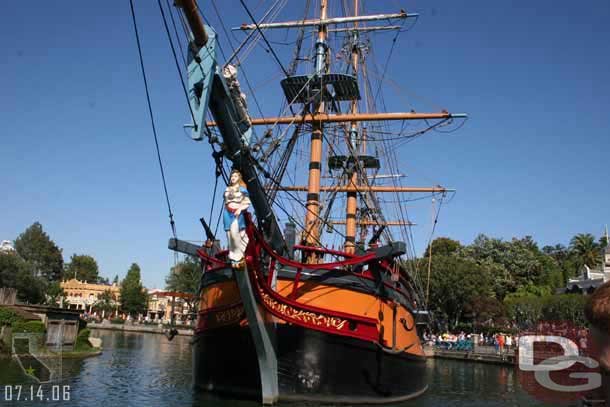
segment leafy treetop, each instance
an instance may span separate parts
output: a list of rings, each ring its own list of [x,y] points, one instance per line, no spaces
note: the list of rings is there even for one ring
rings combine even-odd
[[[86,255],[81,255],[73,254],[70,259],[70,263],[67,264],[64,277],[67,278],[75,278],[78,280],[90,283],[96,283],[99,279],[99,270],[97,262],[92,256]]]
[[[50,281],[58,281],[61,279],[63,270],[63,259],[61,251],[57,246],[44,231],[41,223],[35,222],[22,233],[15,241],[15,248],[18,254],[33,267],[33,272],[35,276],[41,276]]]

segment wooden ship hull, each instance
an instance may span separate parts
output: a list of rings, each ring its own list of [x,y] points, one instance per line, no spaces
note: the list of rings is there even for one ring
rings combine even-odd
[[[266,328],[273,330],[277,339],[279,396],[280,401],[308,401],[334,403],[361,404],[393,403],[419,396],[427,390],[425,357],[407,351],[396,355],[386,354],[371,342],[317,331],[288,324],[277,324]],[[222,396],[261,400],[260,377],[256,353],[249,330],[237,323],[197,333],[193,354],[195,390],[216,393]]]
[[[263,328],[269,334],[277,363],[276,376],[279,400],[299,400],[353,404],[390,403],[416,397],[426,390],[425,358],[417,331],[416,319],[410,309],[411,299],[408,293],[400,289],[400,283],[374,278],[387,261],[372,253],[354,257],[343,252],[344,261],[315,265],[298,263],[266,251],[272,249],[257,239],[254,226],[250,224],[250,241],[245,268],[235,269],[219,258],[212,258],[200,250],[203,259],[216,266],[207,270],[202,281],[199,312],[193,348],[194,378],[196,389],[228,396],[261,400],[261,373],[257,348],[241,296],[237,278],[249,278]],[[256,261],[265,257],[267,265]],[[318,253],[324,249],[314,248]]]

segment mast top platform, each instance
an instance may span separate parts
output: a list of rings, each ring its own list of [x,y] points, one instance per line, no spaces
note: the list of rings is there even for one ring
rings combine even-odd
[[[308,103],[314,100],[327,102],[334,101],[361,100],[357,78],[351,75],[338,73],[328,73],[330,74],[289,76],[280,82],[288,103]]]

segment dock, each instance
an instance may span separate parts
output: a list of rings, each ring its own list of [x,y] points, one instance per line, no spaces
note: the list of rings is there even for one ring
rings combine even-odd
[[[460,350],[450,350],[444,349],[434,346],[425,346],[424,351],[427,357],[433,358],[459,360],[472,362],[507,365],[515,366],[515,361],[516,353],[514,349],[497,352],[493,346],[475,346],[472,351]]]

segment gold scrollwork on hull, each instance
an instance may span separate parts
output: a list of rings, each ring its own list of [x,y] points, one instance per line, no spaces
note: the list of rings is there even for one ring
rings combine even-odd
[[[260,291],[260,294],[265,304],[270,308],[288,318],[317,326],[323,326],[329,328],[333,328],[337,330],[342,330],[349,321],[337,317],[333,317],[308,311],[299,310],[289,305],[279,303],[264,292]]]

